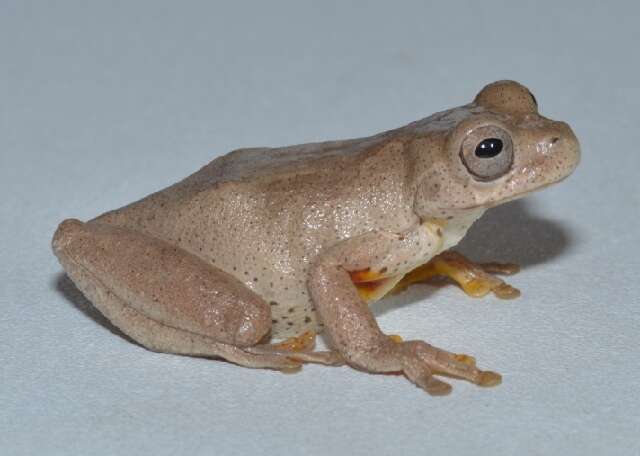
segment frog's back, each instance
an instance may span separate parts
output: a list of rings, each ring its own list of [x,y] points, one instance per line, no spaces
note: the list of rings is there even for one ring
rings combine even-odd
[[[341,178],[332,175],[337,168],[356,171],[359,154],[366,153],[393,135],[392,131],[365,138],[303,144],[277,148],[255,148],[235,150],[213,160],[199,170],[177,183],[135,202],[97,217],[94,221],[127,227],[179,244],[182,237],[179,233],[197,225],[202,232],[208,232],[219,224],[207,219],[227,220],[226,227],[232,225],[240,209],[244,214],[261,212],[257,198],[261,195],[278,195],[295,191],[302,194],[308,186],[327,187],[337,183],[334,179],[344,180],[344,172]]]
[[[350,158],[375,146],[384,140],[387,133],[364,138],[323,142],[302,144],[276,148],[251,148],[235,150],[212,161],[198,171],[167,190],[175,190],[187,188],[191,191],[201,191],[224,182],[236,182],[265,183],[277,181],[296,175],[300,175],[315,172],[328,162],[344,160],[348,162]]]
[[[249,148],[235,150],[213,160],[199,170],[177,183],[121,208],[106,213],[97,218],[100,222],[121,225],[145,231],[153,226],[153,222],[166,217],[173,219],[187,207],[195,202],[201,201],[210,210],[215,210],[217,206],[231,196],[236,199],[245,196],[249,197],[259,189],[271,189],[290,183],[292,179],[301,181],[337,166],[354,167],[357,161],[357,155],[367,151],[383,141],[392,131],[364,138],[303,144],[276,148]]]

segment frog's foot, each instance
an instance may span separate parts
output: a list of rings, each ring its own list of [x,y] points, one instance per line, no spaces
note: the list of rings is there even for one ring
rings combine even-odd
[[[435,347],[421,341],[402,342],[399,348],[404,355],[403,372],[407,378],[425,390],[432,395],[445,395],[450,393],[452,387],[447,383],[438,379],[434,376],[444,376],[466,380],[482,387],[492,387],[500,384],[502,378],[500,374],[490,371],[483,371],[477,368],[475,358],[469,355],[452,353]]]
[[[326,351],[312,352],[315,346],[316,332],[311,330],[298,336],[292,337],[278,343],[259,345],[246,349],[249,353],[258,354],[269,354],[274,356],[278,356],[298,362],[322,364],[327,365],[340,365],[345,363],[342,357],[337,351]]]
[[[486,263],[474,264],[458,253],[453,251],[447,251],[435,257],[429,262],[405,275],[392,291],[394,293],[400,292],[412,284],[426,282],[438,277],[446,277],[457,283],[467,295],[474,297],[482,297],[491,292],[497,297],[503,299],[512,299],[520,296],[520,291],[498,278],[494,274],[512,275],[519,271],[519,266],[514,264],[492,263]]]
[[[481,386],[497,386],[501,381],[501,376],[496,373],[488,371],[477,371],[475,357],[465,354],[457,354],[438,349],[422,342],[415,341],[410,344],[418,345],[427,347],[426,351],[432,351],[436,359],[439,357],[449,360],[451,364],[448,369],[443,369],[439,370],[438,367],[430,373],[445,376],[450,376],[456,378],[466,378]],[[430,388],[436,387],[437,392],[429,391],[435,395],[442,394],[448,394],[450,387],[448,384],[435,379],[429,379]],[[400,345],[405,342],[400,335],[388,335],[389,339],[395,343]],[[473,378],[468,377],[469,372],[473,373],[475,371],[479,372],[477,376]]]

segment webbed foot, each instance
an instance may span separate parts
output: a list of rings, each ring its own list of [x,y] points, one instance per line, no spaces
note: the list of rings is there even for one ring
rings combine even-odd
[[[447,383],[433,376],[435,375],[444,376],[466,380],[482,387],[491,387],[499,385],[502,379],[500,374],[490,371],[483,371],[477,368],[475,358],[469,355],[452,353],[435,347],[421,341],[402,342],[399,347],[404,356],[403,373],[414,383],[432,395],[445,395],[450,393],[452,387]]]
[[[512,299],[520,296],[520,291],[498,278],[493,274],[510,275],[517,273],[520,269],[518,265],[505,263],[473,263],[456,251],[447,251],[435,257],[430,261],[407,274],[393,289],[391,293],[397,293],[405,289],[411,284],[428,282],[435,278],[446,277],[458,284],[467,295],[474,297],[482,297],[491,292],[500,299]]]

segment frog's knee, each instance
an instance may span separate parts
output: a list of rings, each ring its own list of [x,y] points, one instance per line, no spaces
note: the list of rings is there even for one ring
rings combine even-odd
[[[58,255],[65,253],[74,239],[77,239],[84,229],[84,223],[76,219],[67,219],[60,223],[52,239],[52,247],[55,254]]]
[[[246,347],[254,345],[264,340],[269,333],[271,328],[271,315],[269,306],[260,299],[256,299],[256,303],[245,304],[241,318],[234,331],[233,344],[237,346]]]

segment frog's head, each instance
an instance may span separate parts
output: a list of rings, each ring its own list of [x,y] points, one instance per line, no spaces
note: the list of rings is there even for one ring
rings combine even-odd
[[[441,217],[459,214],[469,209],[494,206],[519,197],[559,181],[570,175],[579,162],[580,150],[578,140],[567,123],[550,120],[540,115],[536,99],[527,88],[514,81],[498,81],[483,88],[472,103],[438,114],[421,143],[413,151],[414,175],[416,187],[415,210],[419,216]]]

